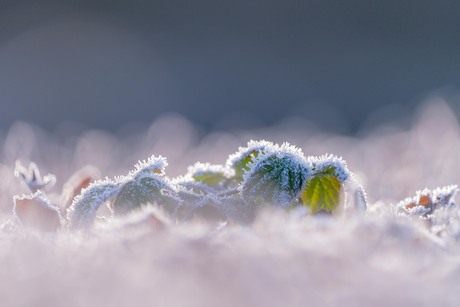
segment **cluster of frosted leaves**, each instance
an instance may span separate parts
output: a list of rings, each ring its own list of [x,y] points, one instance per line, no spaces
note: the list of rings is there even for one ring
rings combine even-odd
[[[393,208],[396,214],[418,218],[427,222],[433,225],[433,219],[435,215],[442,211],[447,211],[451,209],[457,209],[458,207],[454,199],[455,196],[458,191],[458,187],[455,185],[452,185],[441,188],[433,190],[426,189],[417,191],[415,196],[406,199],[393,206]]]
[[[411,223],[417,223],[423,231],[443,247],[447,247],[451,244],[457,246],[460,236],[460,208],[456,203],[454,198],[458,191],[456,184],[432,190],[428,189],[417,191],[415,196],[406,199],[394,205],[389,206],[392,214],[395,219],[402,220]]]
[[[198,162],[189,167],[186,175],[173,179],[172,182],[176,189],[178,197],[182,200],[175,213],[177,219],[182,221],[197,218],[209,220],[227,220],[240,223],[245,223],[251,220],[252,215],[243,200],[237,195],[238,191],[236,188],[234,175],[235,173],[233,169],[220,165]]]
[[[237,223],[250,223],[254,218],[258,209],[268,205],[284,208],[299,206],[307,206],[312,214],[323,211],[333,212],[343,201],[345,183],[352,177],[343,160],[331,155],[306,158],[300,149],[287,143],[280,145],[265,141],[250,141],[246,147],[240,147],[237,152],[229,156],[225,166],[198,162],[189,167],[186,174],[171,180],[164,176],[167,163],[166,158],[153,156],[147,160],[138,163],[128,175],[115,178],[94,181],[94,172],[87,170],[81,170],[69,182],[63,207],[67,212],[67,225],[71,229],[88,229],[93,226],[97,212],[102,205],[107,204],[114,216],[123,216],[144,206],[153,204],[159,206],[176,221],[185,221],[196,218],[219,221],[225,220]],[[19,172],[31,189],[41,182],[38,171],[33,167],[28,172],[24,169]]]
[[[258,206],[265,204],[271,204],[283,207],[287,207],[292,205],[298,201],[298,196],[307,180],[312,176],[312,168],[310,163],[304,156],[300,149],[290,145],[287,142],[280,146],[272,144],[267,145],[249,164],[249,169],[244,172],[244,178],[240,188],[241,194],[244,200],[250,204]]]

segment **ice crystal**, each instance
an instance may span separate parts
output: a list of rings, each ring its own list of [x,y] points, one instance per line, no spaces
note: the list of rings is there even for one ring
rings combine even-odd
[[[168,165],[167,160],[165,157],[159,156],[157,157],[153,155],[146,160],[140,161],[135,165],[135,169],[128,174],[133,177],[135,177],[141,174],[147,173],[152,174],[164,174],[165,169]]]

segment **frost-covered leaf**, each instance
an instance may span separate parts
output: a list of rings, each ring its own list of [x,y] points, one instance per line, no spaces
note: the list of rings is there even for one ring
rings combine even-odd
[[[67,211],[67,217],[69,221],[69,227],[72,229],[82,229],[90,227],[93,224],[97,211],[101,205],[105,204],[118,193],[121,183],[105,179],[106,180],[97,181],[91,184],[88,188],[84,189],[80,195],[75,198],[72,204]]]
[[[253,162],[254,159],[268,147],[269,148],[274,146],[273,143],[264,140],[258,141],[250,140],[246,147],[240,147],[238,151],[234,154],[230,155],[226,163],[227,168],[234,170],[234,178],[240,181],[243,180],[244,172],[249,171],[249,164]]]
[[[60,228],[61,224],[61,216],[58,207],[52,205],[45,195],[40,190],[31,195],[19,197],[18,196],[14,197],[14,214],[18,217],[22,224],[24,226],[28,228],[42,231],[53,232]]]
[[[228,169],[227,169],[221,165],[218,165],[198,162],[188,168],[188,175],[195,180],[209,186],[215,186],[219,184],[223,184],[230,175]]]
[[[33,162],[30,163],[28,169],[23,166],[20,161],[16,161],[16,165],[14,174],[17,178],[21,178],[26,184],[33,193],[39,190],[48,189],[52,188],[56,181],[56,177],[52,174],[47,174],[42,178],[39,170],[37,165]]]
[[[313,214],[321,211],[332,212],[339,206],[344,189],[343,184],[350,176],[350,174],[343,160],[334,156],[328,155],[317,158],[310,158],[311,163],[313,168],[314,174],[308,181],[307,179],[305,186],[300,195],[300,198],[304,206],[308,207]]]
[[[240,188],[241,194],[244,200],[251,204],[261,205],[265,203],[272,204],[277,206],[286,207],[297,201],[297,198],[305,182],[311,175],[311,166],[298,148],[297,148],[286,143],[281,146],[275,145],[265,148],[264,152],[258,155],[250,165],[250,169],[245,174],[243,182]]]
[[[173,189],[163,178],[158,178],[157,176],[142,175],[142,176],[133,178],[122,185],[112,205],[115,215],[125,214],[143,205],[156,203],[160,205],[165,205],[165,209],[168,211],[172,211],[178,200]]]
[[[112,209],[116,215],[125,214],[143,205],[156,203],[160,205],[165,205],[165,209],[170,212],[174,210],[174,206],[180,201],[177,197],[175,190],[169,182],[163,177],[164,169],[167,165],[166,159],[162,157],[155,157],[153,156],[146,161],[140,162],[136,165],[136,169],[127,176],[119,179],[122,183],[117,195],[112,205]]]
[[[342,185],[335,175],[333,169],[331,169],[320,174],[317,174],[308,181],[300,196],[303,204],[308,207],[309,207],[312,213],[316,213],[320,211],[332,212],[339,204],[340,200],[340,195],[342,191]]]

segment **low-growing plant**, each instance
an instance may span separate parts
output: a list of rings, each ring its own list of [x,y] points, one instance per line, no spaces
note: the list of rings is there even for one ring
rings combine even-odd
[[[93,175],[83,171],[77,172],[65,186],[62,198],[69,204],[51,204],[45,192],[56,180],[52,174],[41,178],[38,167],[32,162],[27,170],[18,161],[15,173],[17,177],[22,178],[33,194],[20,197],[15,195],[14,213],[24,226],[44,231],[54,231],[62,226],[72,229],[90,229],[96,218],[96,213],[102,205],[107,205],[114,216],[123,216],[147,205],[157,205],[174,220],[180,222],[196,218],[245,224],[251,223],[260,208],[275,207],[287,210],[303,206],[312,214],[323,213],[337,215],[347,211],[365,211],[367,204],[364,189],[354,178],[343,159],[333,155],[311,156],[306,157],[300,149],[287,143],[280,145],[265,141],[251,141],[244,147],[240,147],[236,153],[231,154],[224,165],[218,165],[198,162],[189,167],[185,175],[170,179],[166,175],[167,159],[161,156],[153,156],[135,165],[134,169],[126,175],[111,179],[95,180]],[[453,206],[453,197],[457,190],[456,185],[433,191],[425,190],[417,193],[415,198],[407,199],[394,207],[396,213],[419,217],[429,221],[437,208]],[[61,210],[67,211],[62,215]]]
[[[111,179],[95,180],[89,175],[74,176],[66,185],[67,196],[63,197],[69,204],[52,205],[45,194],[44,189],[55,182],[55,177],[51,174],[41,178],[37,166],[32,163],[27,171],[19,162],[16,169],[16,176],[22,178],[33,194],[28,196],[15,197],[15,213],[23,224],[32,225],[29,211],[42,216],[41,220],[50,220],[53,226],[45,227],[42,222],[36,222],[38,228],[45,230],[56,230],[56,220],[70,229],[90,229],[96,219],[96,213],[102,205],[107,205],[114,216],[123,216],[146,205],[154,204],[160,207],[176,221],[185,221],[195,218],[218,220],[225,220],[235,223],[250,223],[260,208],[271,206],[289,210],[296,207],[306,207],[312,215],[321,212],[336,214],[349,208],[365,207],[365,196],[363,188],[355,181],[344,160],[332,155],[317,157],[305,157],[300,149],[287,143],[280,145],[265,141],[250,141],[246,147],[240,147],[236,153],[231,154],[224,165],[215,165],[199,162],[189,167],[185,175],[170,179],[165,175],[168,164],[166,158],[153,156],[135,165],[134,169],[126,175]],[[347,193],[357,193],[361,195],[361,203],[347,203],[346,198]],[[59,208],[66,211],[62,220]],[[347,186],[347,182],[353,182],[354,185]]]

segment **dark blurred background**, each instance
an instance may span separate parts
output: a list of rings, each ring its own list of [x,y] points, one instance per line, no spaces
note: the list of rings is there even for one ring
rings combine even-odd
[[[52,131],[65,122],[79,122],[88,127],[115,131],[129,122],[150,122],[165,112],[179,112],[205,129],[248,128],[276,123],[284,117],[297,116],[313,121],[323,128],[342,133],[355,133],[371,122],[408,116],[416,109],[418,103],[434,92],[455,93],[460,83],[460,1],[394,0],[362,1],[296,0],[225,0],[124,0],[42,1],[0,0],[0,129],[6,129],[17,120],[30,122]]]

